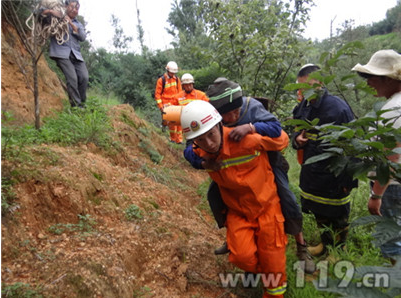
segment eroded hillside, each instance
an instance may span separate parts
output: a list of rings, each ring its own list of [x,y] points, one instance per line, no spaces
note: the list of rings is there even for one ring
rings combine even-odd
[[[212,250],[224,241],[224,231],[218,231],[197,189],[208,178],[205,173],[192,169],[182,157],[181,148],[171,146],[166,138],[137,116],[131,106],[121,105],[110,108],[109,114],[114,130],[111,134],[116,146],[107,151],[91,143],[83,143],[77,146],[64,146],[43,144],[25,146],[17,158],[2,158],[2,181],[13,181],[10,193],[13,198],[11,205],[2,215],[2,289],[15,287],[32,291],[29,297],[36,297],[32,293],[49,297],[233,297],[230,292],[220,287],[218,273],[230,268],[226,256],[215,257]],[[20,69],[30,59],[11,29],[2,23],[2,111],[13,113],[16,125],[34,124],[33,96]],[[57,76],[49,68],[42,58],[39,64],[39,83],[42,118],[62,109],[62,100],[66,98]],[[152,154],[162,158],[155,164]]]
[[[221,244],[224,238],[217,230],[209,214],[200,205],[202,200],[197,191],[199,185],[207,178],[204,173],[191,169],[182,157],[180,150],[169,146],[166,138],[155,133],[149,125],[135,115],[133,108],[127,105],[113,107],[110,113],[114,128],[113,139],[122,146],[117,150],[104,151],[92,144],[85,144],[75,147],[63,147],[55,145],[43,145],[24,148],[29,156],[23,164],[2,160],[3,177],[13,177],[18,183],[14,186],[15,200],[13,206],[2,220],[2,286],[19,282],[40,287],[46,297],[133,297],[133,293],[146,292],[149,297],[189,297],[201,293],[203,297],[217,297],[225,291],[218,287],[218,274],[227,264],[224,256],[218,259],[213,254],[213,248]],[[164,157],[160,164],[155,164],[151,159],[147,147],[138,145],[151,140],[152,148]]]

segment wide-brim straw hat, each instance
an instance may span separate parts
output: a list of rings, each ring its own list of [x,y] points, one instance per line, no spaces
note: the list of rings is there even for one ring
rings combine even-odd
[[[393,50],[380,50],[373,54],[369,62],[365,65],[358,64],[353,67],[351,71],[356,71],[358,72],[376,76],[384,76],[389,77],[396,80],[401,80],[401,55]]]

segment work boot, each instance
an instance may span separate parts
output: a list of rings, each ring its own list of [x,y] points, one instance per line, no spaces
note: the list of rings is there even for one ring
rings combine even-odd
[[[215,255],[221,255],[226,254],[230,252],[229,248],[228,250],[227,242],[224,242],[222,246],[214,250]]]
[[[315,257],[321,256],[326,253],[326,248],[324,244],[322,243],[320,243],[316,246],[310,246],[306,248],[311,256],[317,256]]]
[[[303,265],[301,265],[301,267],[304,271],[304,272],[308,274],[312,274],[316,271],[316,267],[308,251],[306,243],[305,244],[301,244],[297,242],[297,256],[300,261],[304,261]]]

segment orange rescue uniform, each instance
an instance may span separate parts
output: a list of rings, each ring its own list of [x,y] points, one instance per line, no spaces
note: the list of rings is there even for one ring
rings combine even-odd
[[[178,104],[179,105],[184,106],[193,101],[198,100],[202,100],[208,102],[209,102],[209,99],[205,93],[199,90],[194,89],[189,93],[188,93],[184,90],[177,94],[176,96]]]
[[[165,83],[163,89],[163,78],[161,77],[157,80],[155,92],[155,99],[158,107],[161,111],[165,106],[172,105],[177,105],[176,95],[182,91],[181,80],[175,75],[173,77],[169,77],[167,73],[164,74]],[[170,140],[177,143],[182,143],[182,131],[181,126],[172,123],[168,123],[169,130],[170,134]]]
[[[248,134],[239,143],[229,139],[228,135],[232,128],[223,127],[223,143],[217,157],[207,153],[199,148],[193,148],[196,154],[206,159],[216,159],[222,161],[222,168],[218,171],[209,171],[210,177],[218,184],[223,200],[228,208],[226,225],[227,229],[227,245],[230,250],[229,261],[245,271],[265,274],[265,290],[264,297],[282,297],[286,289],[286,258],[285,253],[287,238],[284,229],[284,217],[283,217],[272,170],[266,151],[279,151],[288,146],[288,136],[283,130],[280,137],[276,138],[265,137],[258,134]]]

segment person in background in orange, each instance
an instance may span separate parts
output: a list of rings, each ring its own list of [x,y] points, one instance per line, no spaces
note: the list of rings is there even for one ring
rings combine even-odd
[[[173,105],[177,105],[176,95],[182,91],[181,81],[176,74],[178,70],[177,62],[171,61],[166,64],[166,73],[164,74],[157,80],[155,94],[155,98],[157,105],[163,115],[163,110],[166,106]],[[169,128],[170,137],[170,141],[178,144],[182,144],[182,132],[181,127],[175,123],[166,123]]]
[[[224,127],[221,122],[223,118],[210,103],[198,100],[194,101],[183,107],[181,115],[181,123],[186,140],[192,140],[195,154],[214,163],[214,168],[207,171],[219,187],[222,198],[228,209],[226,222],[227,234],[227,244],[230,251],[229,256],[229,261],[245,271],[257,274],[260,273],[265,275],[262,280],[267,281],[264,285],[265,290],[263,297],[283,297],[286,290],[286,249],[287,239],[284,229],[284,218],[282,213],[274,175],[266,151],[279,151],[288,146],[288,136],[283,130],[277,138],[272,138],[255,133],[247,134],[239,141],[234,141],[228,135],[234,128]]]
[[[201,91],[194,88],[194,79],[192,75],[188,73],[185,73],[181,78],[181,82],[183,90],[179,93],[176,95],[178,105],[183,106],[184,106],[191,102],[195,100],[198,100],[209,101],[209,99],[205,93]]]

